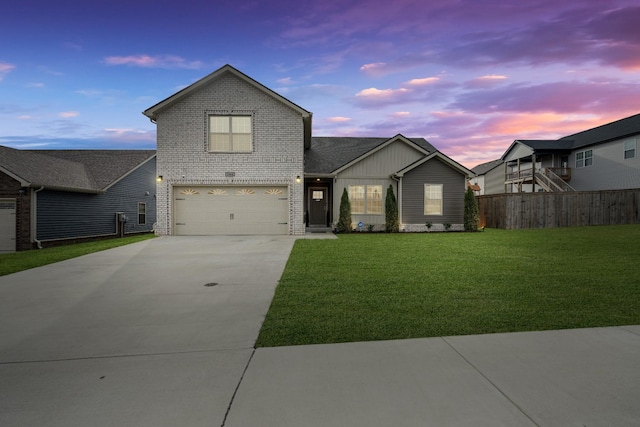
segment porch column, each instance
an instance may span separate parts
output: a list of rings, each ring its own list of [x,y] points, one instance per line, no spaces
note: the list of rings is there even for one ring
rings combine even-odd
[[[536,168],[536,156],[534,152],[532,155],[532,192],[535,193],[535,184],[536,178],[535,180]]]

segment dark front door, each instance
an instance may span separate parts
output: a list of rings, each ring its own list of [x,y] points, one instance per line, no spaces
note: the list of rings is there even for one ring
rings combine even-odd
[[[308,196],[309,218],[309,226],[326,226],[327,211],[328,207],[328,202],[327,198],[329,189],[321,187],[310,187]]]

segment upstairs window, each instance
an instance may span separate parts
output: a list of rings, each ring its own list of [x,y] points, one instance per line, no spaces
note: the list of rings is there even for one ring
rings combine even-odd
[[[635,158],[636,145],[636,141],[635,139],[631,139],[624,142],[624,159],[628,159]]]
[[[424,184],[424,215],[443,215],[443,184]]]
[[[577,152],[576,155],[576,168],[579,168],[591,166],[593,163],[593,150],[585,150],[587,151]]]
[[[224,116],[214,115],[209,117],[209,152],[240,153],[248,153],[252,152],[252,120],[251,116]]]

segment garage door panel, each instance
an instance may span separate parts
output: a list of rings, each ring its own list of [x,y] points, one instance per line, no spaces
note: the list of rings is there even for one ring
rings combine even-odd
[[[288,234],[289,229],[288,225],[289,205],[287,187],[258,187],[215,186],[217,187],[174,187],[174,216],[175,234],[181,235],[252,234]]]

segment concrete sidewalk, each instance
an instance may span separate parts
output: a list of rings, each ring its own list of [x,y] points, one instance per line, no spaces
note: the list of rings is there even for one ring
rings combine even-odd
[[[640,426],[640,326],[619,327],[454,337],[257,349],[245,374],[229,412],[225,427],[254,426],[510,426]]]

